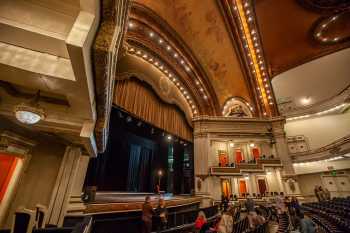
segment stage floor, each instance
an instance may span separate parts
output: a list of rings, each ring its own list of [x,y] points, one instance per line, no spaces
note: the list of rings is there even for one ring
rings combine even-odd
[[[142,202],[144,201],[146,196],[150,196],[151,197],[151,201],[159,200],[160,197],[165,200],[173,200],[186,198],[186,196],[174,196],[173,194],[169,193],[162,194],[146,193],[137,193],[117,192],[97,192],[96,194],[94,203],[107,203],[105,202],[112,203],[116,203],[137,202]]]
[[[172,207],[184,205],[189,205],[193,204],[200,203],[202,199],[202,197],[186,195],[173,195],[169,193],[161,194],[162,195],[151,193],[138,193],[116,192],[97,192],[95,197],[95,201],[87,204],[86,213],[93,214],[99,214],[115,212],[136,211],[140,211],[144,202],[146,196],[151,196],[151,204],[156,207],[160,198],[164,199],[167,207]]]

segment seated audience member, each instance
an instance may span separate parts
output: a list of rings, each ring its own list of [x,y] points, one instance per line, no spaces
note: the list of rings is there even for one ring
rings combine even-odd
[[[229,212],[223,212],[221,219],[218,225],[218,229],[217,232],[220,233],[232,233],[233,227],[233,218]]]
[[[207,223],[207,220],[204,212],[203,211],[199,211],[198,215],[195,221],[195,232],[198,233],[200,232],[203,226],[203,225]]]
[[[248,215],[247,215],[249,223],[249,227],[251,228],[255,228],[254,227],[253,219],[256,217],[255,204],[254,200],[251,198],[249,194],[247,194],[247,198],[245,202],[245,206],[247,210]]]
[[[309,218],[305,218],[304,214],[301,212],[299,213],[300,225],[300,232],[303,233],[315,233],[315,226],[313,222]]]
[[[261,158],[264,159],[266,159],[266,155],[264,153]]]
[[[157,208],[156,211],[159,216],[160,220],[160,224],[159,229],[162,230],[166,229],[167,227],[167,216],[168,212],[166,208],[164,199],[159,199],[159,203]]]
[[[286,210],[284,199],[283,196],[283,192],[281,192],[279,196],[278,194],[277,197],[275,199],[276,207],[278,214],[281,214],[287,211]]]
[[[254,228],[255,228],[260,225],[263,225],[265,222],[266,221],[265,218],[264,218],[259,210],[256,210],[257,215],[256,215],[254,219],[253,217],[253,222]]]
[[[150,200],[151,200],[150,196],[146,196],[145,199],[145,201],[142,208],[142,222],[143,220],[142,231],[144,233],[150,233],[152,229],[152,217],[155,213],[152,206],[151,205]]]

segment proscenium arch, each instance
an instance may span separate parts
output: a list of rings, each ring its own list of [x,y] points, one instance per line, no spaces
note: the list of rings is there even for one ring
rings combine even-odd
[[[162,18],[152,10],[143,5],[136,2],[133,2],[130,12],[129,21],[133,26],[128,29],[125,40],[129,45],[144,47],[168,63],[172,69],[178,73],[182,83],[187,87],[193,97],[196,101],[199,111],[199,115],[220,115],[220,107],[216,93],[204,69],[196,58],[191,50],[172,27]],[[156,36],[160,36],[167,44],[171,45],[172,49],[171,51],[176,51],[180,57],[184,60],[186,65],[192,70],[187,72],[182,65],[175,61],[173,55],[167,51],[149,37],[149,32],[153,32]]]
[[[163,101],[170,104],[175,104],[184,114],[189,125],[192,126],[192,121],[193,115],[191,109],[191,105],[187,101],[175,84],[168,79],[164,74],[150,64],[146,62],[137,56],[126,53],[118,62],[117,74],[116,75],[116,80],[121,80],[130,78],[134,77],[149,84],[152,88]]]

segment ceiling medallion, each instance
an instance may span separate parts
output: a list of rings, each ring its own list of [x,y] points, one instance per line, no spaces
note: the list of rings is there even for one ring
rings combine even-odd
[[[45,112],[43,108],[41,108],[38,102],[40,96],[40,92],[39,90],[37,94],[34,98],[34,99],[26,103],[22,103],[16,106],[14,110],[16,119],[22,123],[26,124],[30,124],[30,125],[38,123],[39,121],[44,119],[45,117]]]
[[[317,12],[326,14],[342,12],[343,11],[350,10],[350,1],[348,0],[297,0],[300,4],[306,8]]]
[[[330,17],[320,19],[317,23],[315,28],[313,32],[313,36],[315,40],[322,44],[333,44],[340,43],[346,41],[350,39],[350,10],[349,12],[345,12],[330,16]]]

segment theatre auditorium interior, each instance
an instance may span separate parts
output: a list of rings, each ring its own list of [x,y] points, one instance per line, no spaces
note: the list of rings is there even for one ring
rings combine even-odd
[[[350,0],[0,0],[0,233],[247,233],[350,233]]]

